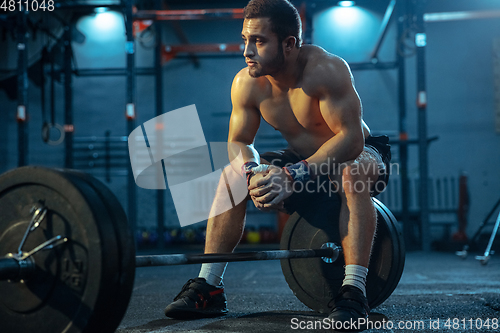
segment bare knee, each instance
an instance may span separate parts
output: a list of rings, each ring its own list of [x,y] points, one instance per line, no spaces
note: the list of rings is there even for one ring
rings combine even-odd
[[[360,169],[360,164],[354,163],[345,167],[342,172],[342,186],[346,196],[349,197],[355,195],[365,194],[369,194],[371,189],[370,183],[371,177]]]
[[[221,200],[225,203],[228,199],[228,195],[233,201],[238,201],[234,203],[236,204],[240,202],[247,196],[248,192],[246,181],[242,176],[231,167],[231,165],[227,165],[223,170],[216,186],[215,197],[215,201]]]

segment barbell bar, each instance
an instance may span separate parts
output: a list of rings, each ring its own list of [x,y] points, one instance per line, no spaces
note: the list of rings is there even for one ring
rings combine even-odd
[[[333,243],[326,243],[319,249],[270,250],[266,251],[258,251],[227,253],[189,254],[144,255],[142,256],[136,256],[135,266],[140,267],[163,266],[193,264],[224,262],[232,262],[270,260],[292,259],[297,258],[322,258],[325,262],[332,263],[338,258],[341,248]],[[0,281],[9,280],[27,279],[33,274],[35,274],[35,262],[29,251],[16,254],[9,253],[4,258],[0,258]],[[58,240],[64,240],[60,244],[70,241],[70,239],[59,236],[54,238]]]
[[[275,260],[301,258],[315,258],[319,257],[326,261],[330,262],[334,261],[338,258],[341,248],[335,244],[332,246],[329,245],[319,249],[306,249],[284,250],[254,251],[250,252],[195,254],[179,254],[157,255],[152,255],[136,256],[136,267],[158,266],[177,265],[206,263],[227,262],[256,261],[261,260]]]

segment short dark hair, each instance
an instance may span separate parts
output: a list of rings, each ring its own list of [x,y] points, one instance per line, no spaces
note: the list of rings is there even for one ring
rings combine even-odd
[[[302,40],[301,36],[302,34],[302,25],[299,13],[295,7],[287,0],[251,0],[244,9],[244,19],[259,18],[269,18],[271,23],[271,31],[276,34],[280,42],[289,36],[293,36],[297,39],[296,48],[300,47]]]

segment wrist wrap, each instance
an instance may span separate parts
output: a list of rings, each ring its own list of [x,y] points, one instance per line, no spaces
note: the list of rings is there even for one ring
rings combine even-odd
[[[308,164],[306,160],[302,160],[290,166],[284,167],[283,168],[285,172],[290,178],[293,182],[299,182],[304,183],[310,180],[311,178],[310,169]]]
[[[253,162],[247,162],[242,165],[241,171],[241,175],[245,178],[246,178],[247,183],[247,187],[249,184],[250,179],[253,174],[252,169],[258,166],[258,164],[257,163],[252,161]]]

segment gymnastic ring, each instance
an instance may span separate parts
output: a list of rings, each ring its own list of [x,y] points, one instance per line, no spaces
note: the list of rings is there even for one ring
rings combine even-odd
[[[65,138],[65,134],[64,130],[62,126],[56,123],[52,124],[53,123],[44,123],[42,127],[42,140],[46,143],[50,145],[57,145],[61,144],[64,140]],[[59,132],[59,136],[57,140],[50,140],[50,131],[53,127],[54,128]]]

